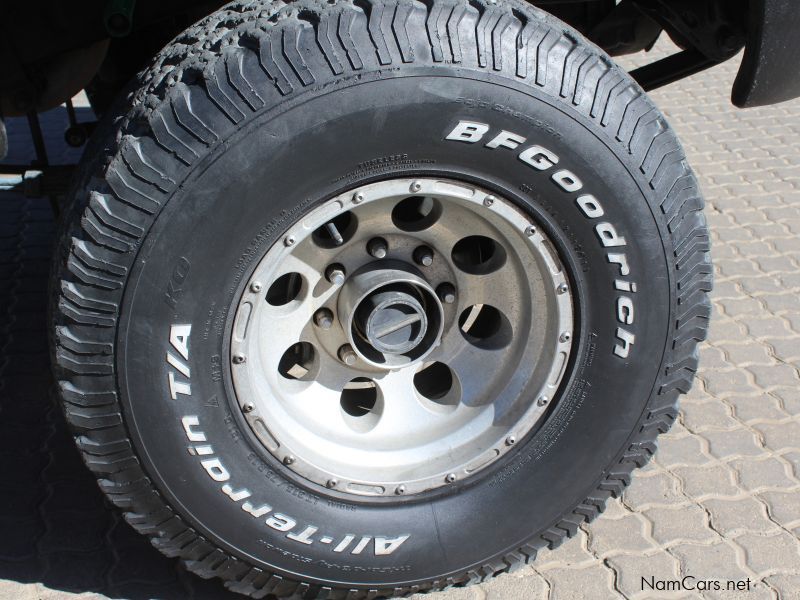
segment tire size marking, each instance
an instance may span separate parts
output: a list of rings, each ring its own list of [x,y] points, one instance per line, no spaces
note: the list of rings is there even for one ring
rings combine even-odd
[[[598,241],[605,252],[608,263],[618,272],[619,277],[615,278],[613,289],[616,294],[615,320],[618,324],[615,335],[613,355],[627,360],[636,337],[630,330],[635,318],[633,295],[637,290],[636,283],[630,279],[631,271],[624,249],[627,245],[626,239],[609,220],[600,219],[606,215],[602,204],[594,195],[582,193],[576,197],[575,202],[582,215],[595,223],[594,230]],[[445,135],[445,140],[473,144],[488,139],[482,147],[492,150],[504,149],[516,152],[518,160],[541,173],[551,172],[550,180],[562,191],[571,194],[582,192],[584,185],[580,178],[570,170],[556,167],[560,159],[553,151],[536,144],[526,144],[527,138],[516,133],[500,129],[491,137],[487,136],[491,128],[489,124],[468,120],[459,120],[458,124]]]
[[[249,489],[232,485],[230,472],[209,442],[207,434],[201,429],[199,417],[193,413],[181,417],[181,428],[189,444],[186,449],[190,455],[198,457],[205,472],[223,494],[253,518],[260,519],[273,530],[285,534],[285,538],[303,545],[320,544],[329,548],[336,554],[348,553],[357,556],[370,547],[375,556],[387,556],[392,554],[409,538],[410,534],[396,536],[347,534],[338,538],[325,535],[315,536],[320,528],[313,524],[301,525],[298,520],[284,513],[275,511],[270,504],[253,502],[253,495]],[[166,361],[169,366],[167,382],[170,396],[174,401],[180,396],[191,397],[191,373],[189,365],[189,342],[192,326],[188,324],[173,324],[170,329]]]

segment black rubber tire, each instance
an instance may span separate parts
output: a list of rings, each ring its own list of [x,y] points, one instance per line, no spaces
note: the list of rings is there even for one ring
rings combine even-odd
[[[533,560],[540,548],[555,546],[601,512],[607,499],[619,494],[655,451],[656,437],[676,420],[678,394],[688,391],[697,366],[697,345],[707,333],[712,275],[702,199],[678,141],[643,91],[600,51],[558,20],[524,3],[470,0],[234,3],[179,35],[143,74],[120,119],[95,135],[62,236],[53,283],[53,353],[64,409],[84,458],[110,500],[165,554],[180,557],[195,574],[222,577],[230,589],[255,597],[360,598],[401,595],[478,582]],[[518,203],[548,231],[570,272],[579,308],[573,360],[545,423],[482,476],[437,493],[402,501],[357,502],[299,480],[259,448],[230,402],[226,338],[230,309],[256,260],[311,205],[369,180],[412,174],[441,174],[479,183]],[[315,525],[312,544],[298,542],[241,509],[191,454],[181,418],[189,415],[224,463],[234,488],[248,487],[253,503],[267,503],[295,525],[288,534]],[[487,148],[484,142],[505,128],[555,152],[585,187],[569,194],[552,180],[553,169],[540,172],[516,158],[520,149]],[[169,328],[175,323],[191,323],[191,394],[169,398]],[[349,534],[371,536],[365,553],[335,553],[318,538],[324,534],[338,540]],[[444,139],[464,119],[492,127],[480,144]],[[377,536],[410,535],[389,555],[376,555]],[[592,194],[600,204],[578,206],[579,194]]]

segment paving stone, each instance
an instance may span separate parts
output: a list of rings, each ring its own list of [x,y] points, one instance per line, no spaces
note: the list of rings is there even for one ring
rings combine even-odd
[[[778,598],[783,599],[790,599],[797,598],[800,590],[800,574],[777,574],[766,577],[766,581],[778,594]]]
[[[779,451],[793,449],[800,449],[800,421],[793,420],[780,423],[757,423],[753,427],[762,433],[764,437],[766,446],[773,451]]]
[[[791,338],[797,334],[791,329],[790,323],[784,318],[777,316],[767,316],[767,317],[756,319],[748,319],[746,329],[749,335],[757,339],[769,340],[777,338]],[[742,284],[746,291],[756,290],[754,280],[750,279],[742,282]],[[779,284],[775,284],[778,290],[786,289]],[[763,285],[763,282],[759,281],[757,285]]]
[[[739,532],[750,531],[767,534],[777,532],[778,526],[769,519],[765,507],[755,499],[750,497],[736,499],[722,498],[709,498],[702,502],[711,515],[711,526],[716,531],[724,536],[730,536]]]
[[[711,458],[704,453],[702,441],[695,436],[690,435],[679,438],[664,438],[659,447],[659,451],[656,456],[658,463],[665,467],[672,467],[682,465],[701,465],[710,462]]]
[[[800,360],[800,344],[797,339],[775,339],[769,341],[772,348],[772,352],[776,359],[782,362],[789,362],[796,366]]]
[[[755,435],[751,431],[744,429],[729,431],[707,431],[702,434],[709,444],[709,451],[712,456],[722,459],[731,458],[739,456],[757,456],[763,454],[763,449],[760,445]]]
[[[796,388],[789,388],[787,389],[777,389],[772,391],[770,395],[778,399],[786,412],[792,415],[800,415],[800,389]]]
[[[740,493],[740,489],[736,486],[734,474],[728,466],[712,463],[701,467],[677,467],[673,469],[674,474],[679,477],[683,485],[683,489],[687,496],[697,499],[711,494],[733,496]]]
[[[621,553],[639,553],[656,547],[646,531],[647,525],[641,515],[629,514],[621,519],[600,519],[593,524],[588,541],[588,548],[594,554],[602,557],[610,554]]]
[[[703,344],[700,348],[700,359],[704,369],[724,369],[729,368],[729,364],[722,349],[713,346],[709,344]]]
[[[671,545],[684,541],[709,542],[719,538],[710,528],[706,512],[698,506],[692,505],[676,508],[670,507],[654,507],[644,511],[645,516],[652,522],[652,536],[658,544]]]
[[[726,371],[712,371],[704,372],[701,376],[705,383],[705,387],[708,392],[714,396],[719,397],[723,397],[750,391],[753,389],[744,370],[730,370]]]
[[[800,311],[800,298],[797,294],[785,293],[762,295],[759,300],[764,303],[769,311],[775,314],[787,312],[796,312]],[[795,255],[800,257],[800,251]]]
[[[741,486],[748,490],[756,491],[766,488],[789,488],[798,487],[800,483],[796,478],[787,473],[787,468],[784,462],[774,457],[769,457],[763,460],[741,460],[733,461],[729,464],[737,471]]]
[[[748,573],[745,567],[741,562],[734,547],[718,539],[712,544],[704,545],[685,543],[674,546],[668,552],[680,560],[680,571],[682,575],[689,575],[697,579],[705,580],[709,579],[738,581],[747,579]]]
[[[577,600],[583,598],[590,598],[594,600],[619,599],[624,597],[618,592],[613,589],[613,572],[604,566],[598,564],[584,569],[570,569],[564,568],[549,570],[543,574],[550,585],[551,592],[549,600]]]
[[[733,412],[735,417],[744,423],[759,420],[782,420],[791,415],[781,407],[781,402],[774,396],[780,396],[783,390],[775,390],[768,395],[764,394],[753,396],[732,396],[725,399],[725,402],[733,407]],[[787,409],[791,412],[791,408]]]
[[[781,458],[785,460],[790,464],[794,478],[800,481],[800,451],[793,450],[785,453],[781,454]]]
[[[696,432],[711,429],[730,429],[742,426],[730,414],[730,410],[723,402],[715,401],[717,402],[693,403],[684,403],[681,411],[684,425],[691,431]]]
[[[625,504],[634,510],[639,512],[642,508],[654,505],[687,504],[688,500],[679,490],[680,481],[671,473],[667,471],[662,471],[647,477],[638,477],[634,479],[630,487],[625,491],[623,496]]]
[[[757,385],[765,389],[776,386],[789,387],[795,387],[800,385],[800,379],[797,374],[797,370],[792,366],[784,364],[775,364],[768,366],[756,365],[748,366],[747,369],[754,377]]]
[[[536,570],[545,570],[550,567],[577,566],[588,564],[596,562],[596,558],[587,550],[588,541],[585,529],[579,529],[577,534],[572,538],[568,539],[557,548],[553,550],[544,550],[538,556],[535,564]],[[604,520],[609,521],[605,512],[597,523]],[[617,505],[619,503],[611,503]]]
[[[441,600],[483,600],[487,597],[481,586],[468,586],[470,587],[451,588],[441,593]],[[428,594],[416,594],[411,596],[411,600],[427,600],[432,597]]]
[[[530,569],[524,569],[517,573],[500,576],[483,585],[482,590],[487,600],[547,600],[549,591],[548,585],[543,576]]]
[[[658,593],[657,582],[674,580],[679,578],[678,561],[664,550],[652,554],[644,555],[625,554],[610,557],[606,560],[618,575],[617,582],[617,588],[628,598],[636,599],[641,598],[657,598],[661,596],[674,596],[674,592]]]
[[[758,494],[768,505],[770,514],[775,521],[788,528],[790,528],[800,525],[800,489],[785,492],[775,491],[766,491]]]
[[[743,548],[745,552],[747,565],[755,572],[759,574],[765,574],[773,572],[790,573],[800,571],[800,540],[783,531],[767,537],[751,533],[746,533],[736,538],[736,544]]]
[[[752,365],[775,365],[775,359],[771,356],[769,346],[754,340],[747,340],[746,343],[738,344],[728,344],[724,347],[730,363],[737,366]]]

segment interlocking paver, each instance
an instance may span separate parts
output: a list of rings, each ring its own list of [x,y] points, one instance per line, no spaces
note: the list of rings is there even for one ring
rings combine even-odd
[[[625,554],[609,557],[607,561],[611,567],[617,574],[617,588],[628,598],[636,599],[643,598],[675,598],[675,591],[658,591],[656,581],[676,580],[679,576],[679,563],[674,557],[665,551],[659,551],[648,555],[638,554]]]
[[[800,572],[800,548],[796,537],[783,530],[779,530],[778,534],[767,536],[751,533],[746,533],[737,537],[735,543],[744,549],[746,563],[752,571],[762,574],[771,573],[795,573]]]
[[[681,507],[656,507],[648,509],[643,513],[652,523],[652,536],[658,543],[669,546],[684,542],[711,542],[717,539],[718,535],[711,529],[707,512],[697,505],[691,504]]]
[[[708,498],[701,503],[710,512],[710,523],[712,528],[723,536],[727,536],[746,531],[756,532],[764,534],[775,533],[780,529],[777,524],[769,519],[765,506],[754,498],[749,496],[741,498]]]
[[[731,107],[728,98],[737,65],[736,60],[651,94],[680,136],[706,196],[716,270],[713,318],[708,342],[702,346],[698,383],[684,401],[681,418],[670,433],[662,437],[656,460],[635,475],[621,502],[612,500],[602,517],[553,551],[545,550],[534,564],[476,587],[453,589],[424,600],[601,600],[605,598],[652,599],[800,600],[800,246],[800,101],[741,112]],[[40,375],[47,366],[43,319],[49,249],[54,230],[46,202],[15,201],[0,208],[0,236],[19,236],[19,268],[12,275],[21,311],[6,326],[39,334],[13,338],[40,356],[17,367],[27,384],[14,386],[13,407],[3,407],[5,419],[12,414],[19,433],[10,432],[8,441],[26,452],[13,455],[15,469],[5,469],[0,494],[12,488],[18,497],[0,518],[0,598],[61,600],[79,591],[81,598],[132,597],[146,598],[229,597],[219,585],[187,575],[174,561],[164,558],[113,513],[108,513],[96,486],[64,439],[55,448],[47,445],[54,432],[64,434],[63,424],[47,400],[48,383]],[[641,577],[667,578],[688,575],[702,579],[753,580],[751,592],[643,592]],[[44,119],[50,142],[62,148],[64,112]],[[660,43],[650,58],[666,55],[671,47]],[[66,151],[52,153],[64,161],[72,158]],[[621,59],[627,66],[643,59]],[[23,389],[32,401],[22,403]]]
[[[722,464],[712,464],[702,467],[676,467],[672,472],[679,477],[682,482],[684,492],[694,498],[700,498],[709,495],[735,495],[740,492],[736,485],[734,472],[728,467]]]
[[[619,553],[626,554],[637,553],[656,548],[656,543],[646,535],[647,523],[640,515],[630,513],[620,519],[615,520],[607,519],[601,519],[591,529],[588,547],[590,551],[597,555],[605,556]]]
[[[548,570],[543,574],[550,586],[550,595],[549,600],[573,600],[581,598],[590,598],[598,600],[617,600],[624,597],[619,591],[614,590],[614,574],[610,569],[601,564],[595,564],[582,569],[568,569],[564,568]]]
[[[775,457],[768,457],[763,460],[742,460],[732,461],[731,466],[737,471],[740,484],[748,490],[757,491],[764,489],[785,488],[793,488],[800,487],[800,482],[792,474],[790,464]]]
[[[763,492],[759,495],[765,502],[774,521],[782,525],[788,529],[796,527],[800,525],[800,485],[792,491],[783,492],[781,491],[767,491]]]

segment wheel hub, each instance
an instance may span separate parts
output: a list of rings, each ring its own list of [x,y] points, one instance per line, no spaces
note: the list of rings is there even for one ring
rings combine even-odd
[[[353,347],[363,361],[373,366],[384,368],[399,368],[420,360],[430,353],[439,342],[443,323],[443,308],[429,282],[410,265],[392,261],[382,261],[367,266],[355,274],[345,283],[338,300],[338,314]]]

